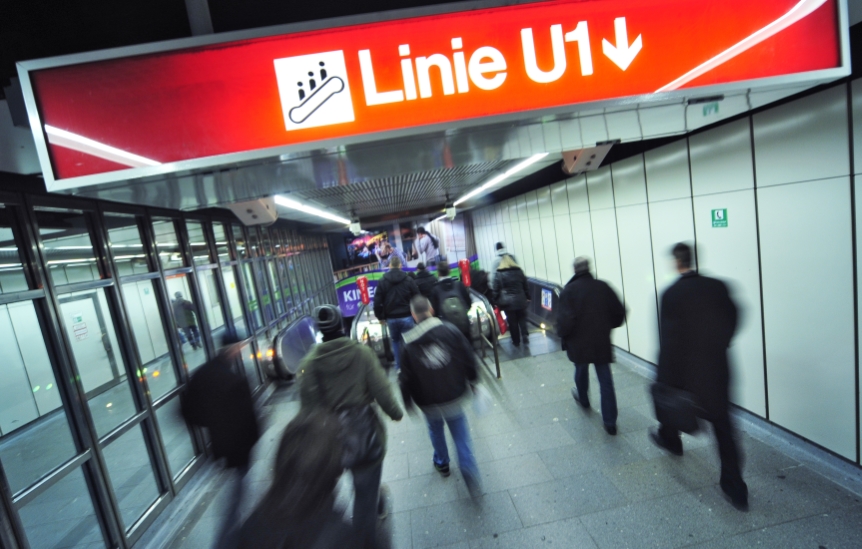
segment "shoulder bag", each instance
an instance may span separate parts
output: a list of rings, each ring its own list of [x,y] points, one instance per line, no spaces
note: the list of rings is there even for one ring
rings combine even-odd
[[[383,446],[377,431],[378,417],[370,405],[332,407],[328,402],[322,376],[319,371],[315,370],[315,375],[322,404],[332,410],[338,418],[340,425],[340,438],[343,446],[342,465],[345,469],[352,469],[372,464],[382,459],[384,452]]]

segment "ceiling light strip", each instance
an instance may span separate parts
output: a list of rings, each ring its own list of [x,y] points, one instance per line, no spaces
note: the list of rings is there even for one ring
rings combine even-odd
[[[278,205],[318,217],[326,219],[347,225],[350,225],[350,220],[339,216],[299,202],[289,198],[277,194],[274,198],[275,203]]]
[[[456,206],[483,192],[513,175],[519,172],[550,154],[546,152],[536,154],[520,162],[503,173],[499,174],[455,201],[454,204]]]
[[[45,124],[44,128],[48,138],[48,142],[54,145],[60,146],[130,167],[136,167],[159,166],[160,162],[113,147],[68,131]]]

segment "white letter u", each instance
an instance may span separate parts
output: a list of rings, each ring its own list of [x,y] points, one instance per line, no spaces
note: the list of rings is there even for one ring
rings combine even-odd
[[[526,28],[521,30],[522,45],[523,49],[526,70],[530,79],[538,83],[548,83],[556,81],[564,74],[567,65],[562,25],[551,25],[551,37],[554,65],[553,69],[547,72],[538,68],[532,30],[531,28]]]

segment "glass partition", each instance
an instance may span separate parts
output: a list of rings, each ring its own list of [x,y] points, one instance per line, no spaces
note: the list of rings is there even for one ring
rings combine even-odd
[[[189,280],[189,274],[177,274],[165,277],[165,282],[170,300],[171,312],[177,334],[181,344],[181,349],[186,365],[190,371],[203,364],[207,358],[200,331],[200,319],[198,305],[192,301],[193,295]]]
[[[117,276],[125,276],[150,272],[151,268],[148,263],[145,250],[136,216],[120,214],[109,213],[104,215],[108,234],[109,244],[117,270]]]
[[[185,266],[185,262],[183,258],[179,244],[174,221],[168,218],[155,218],[152,224],[158,256],[164,270],[168,270]]]
[[[38,224],[49,277],[54,285],[58,285],[97,280],[101,278],[90,233],[89,225],[84,213],[80,211],[49,208],[37,208],[34,213]]]
[[[212,263],[203,224],[197,221],[187,221],[186,225],[193,262],[196,265],[207,265]]]
[[[166,333],[166,329],[157,298],[154,280],[144,280],[135,282],[123,283],[122,289],[131,327],[135,338],[136,348],[141,366],[141,377],[146,377],[152,400],[156,400],[177,386],[177,378],[169,352],[169,345]]]
[[[18,246],[13,233],[11,213],[0,204],[0,294],[29,290],[18,251]]]
[[[216,249],[219,261],[227,261],[231,259],[229,248],[229,243],[227,233],[225,229],[225,224],[217,222],[213,223],[213,227]]]
[[[245,322],[234,267],[229,266],[222,269],[222,274],[226,292],[228,299],[228,305],[229,313],[233,319],[234,325],[240,337],[246,336],[249,332]]]

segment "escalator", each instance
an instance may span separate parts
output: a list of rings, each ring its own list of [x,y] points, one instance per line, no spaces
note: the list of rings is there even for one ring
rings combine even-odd
[[[488,353],[493,353],[493,361],[496,377],[500,377],[499,357],[497,351],[497,342],[498,332],[492,306],[485,297],[471,289],[472,302],[468,312],[472,342],[477,353],[484,362],[492,357]],[[350,337],[359,342],[373,349],[383,364],[392,363],[394,359],[387,329],[385,323],[381,323],[374,314],[372,306],[360,305],[358,312],[353,321]]]

